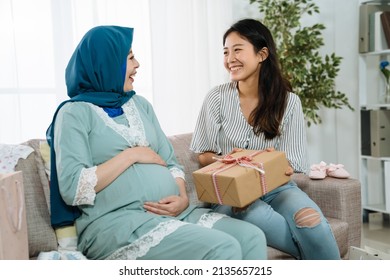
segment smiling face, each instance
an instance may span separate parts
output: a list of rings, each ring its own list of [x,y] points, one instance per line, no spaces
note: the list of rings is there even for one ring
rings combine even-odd
[[[224,65],[230,74],[230,79],[234,81],[246,81],[249,79],[257,81],[259,76],[260,69],[261,63],[263,60],[261,52],[256,53],[253,45],[248,41],[241,37],[239,33],[235,32],[231,32],[226,38],[224,46]]]
[[[135,76],[137,72],[136,70],[140,65],[136,59],[135,58],[133,53],[131,49],[130,50],[126,60],[127,62],[126,68],[126,72],[124,84],[123,88],[124,92],[128,92],[132,90],[133,90],[134,75]]]

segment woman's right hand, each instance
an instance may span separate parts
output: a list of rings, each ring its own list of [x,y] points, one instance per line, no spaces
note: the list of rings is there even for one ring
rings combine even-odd
[[[130,154],[134,162],[141,163],[145,163],[158,164],[163,166],[167,166],[166,162],[153,150],[149,147],[148,147],[136,146],[138,147],[133,147],[129,149]]]

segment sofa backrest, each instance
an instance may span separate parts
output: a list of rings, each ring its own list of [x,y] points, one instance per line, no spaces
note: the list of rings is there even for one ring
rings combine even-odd
[[[175,153],[179,163],[183,165],[185,173],[187,192],[191,204],[195,204],[201,206],[208,206],[208,203],[206,203],[199,201],[197,195],[193,179],[192,173],[200,168],[198,160],[196,154],[189,150],[192,137],[192,133],[186,133],[184,134],[180,134],[168,137],[173,146]]]

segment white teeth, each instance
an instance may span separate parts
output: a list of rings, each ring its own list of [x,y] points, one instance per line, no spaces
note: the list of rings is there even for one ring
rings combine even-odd
[[[232,72],[240,70],[242,67],[238,66],[234,66],[236,67],[231,67],[230,69]]]

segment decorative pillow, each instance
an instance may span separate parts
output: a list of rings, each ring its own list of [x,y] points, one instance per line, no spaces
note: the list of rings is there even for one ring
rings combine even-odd
[[[75,226],[67,226],[56,229],[55,231],[58,241],[58,251],[42,252],[39,255],[37,259],[40,260],[86,260],[86,258],[81,252],[77,251],[77,235]]]
[[[76,251],[77,251],[77,241],[78,243],[76,228],[73,224],[73,226],[66,226],[56,229],[55,231],[58,241],[59,247],[59,251],[63,250]]]
[[[76,251],[77,249],[77,242],[78,242],[76,229],[75,226],[67,226],[55,230],[60,252],[61,250]],[[46,173],[48,178],[50,178],[50,147],[46,140],[39,142],[39,149],[45,168]]]
[[[39,144],[39,148],[41,156],[42,157],[45,168],[46,173],[49,179],[50,177],[50,147],[47,142],[48,141],[40,141]]]
[[[11,173],[15,171],[15,167],[17,163],[20,158],[26,159],[34,150],[29,146],[23,145],[15,145],[1,144],[0,142],[0,174],[4,174]]]
[[[57,249],[57,242],[55,233],[50,223],[50,219],[48,199],[48,193],[49,189],[48,182],[45,172],[43,163],[40,157],[37,153],[37,148],[30,144],[35,142],[23,143],[32,147],[35,151],[29,155],[26,159],[20,159],[16,165],[15,170],[23,172],[24,187],[25,193],[26,213],[28,233],[29,249],[29,254],[30,258],[36,258],[41,251],[49,251]]]

